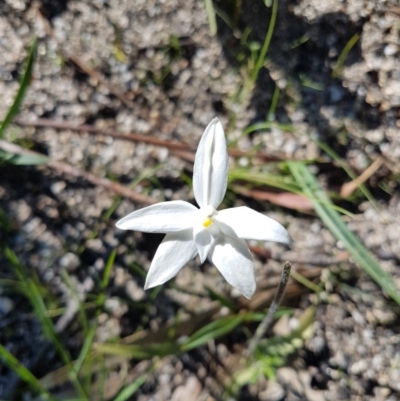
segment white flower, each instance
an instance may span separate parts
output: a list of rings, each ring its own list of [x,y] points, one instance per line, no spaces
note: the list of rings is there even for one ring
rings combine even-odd
[[[200,141],[195,158],[193,178],[194,195],[200,209],[185,201],[175,201],[163,202],[135,211],[117,222],[116,226],[121,229],[155,233],[167,233],[157,250],[149,270],[144,289],[163,284],[176,275],[184,265],[198,254],[202,263],[208,258],[231,285],[237,289],[248,299],[252,296],[256,287],[255,274],[251,255],[245,240],[273,241],[287,244],[290,243],[290,236],[281,224],[247,207],[240,207],[218,211],[216,210],[224,198],[228,180],[228,154],[223,127],[216,117],[207,127]]]

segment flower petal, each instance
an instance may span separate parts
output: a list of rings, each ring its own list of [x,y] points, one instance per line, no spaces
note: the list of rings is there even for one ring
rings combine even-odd
[[[218,212],[218,223],[222,232],[230,236],[249,240],[272,241],[281,243],[290,244],[291,239],[286,229],[278,222],[266,216],[247,207],[244,206],[235,208],[227,209]]]
[[[224,131],[219,119],[214,118],[207,127],[199,143],[195,159],[193,177],[193,187],[195,199],[200,207],[211,205],[216,209],[220,204],[224,198],[227,186],[228,176],[229,162],[225,137]]]
[[[201,263],[203,263],[206,259],[210,249],[212,245],[213,245],[220,234],[219,228],[216,224],[212,223],[208,228],[204,228],[203,224],[196,224],[193,229],[193,237],[195,245],[199,254]]]
[[[221,234],[214,246],[210,251],[209,258],[228,282],[231,285],[237,289],[244,296],[249,299],[254,294],[256,287],[254,268],[250,252],[245,241],[237,238],[234,238]]]
[[[145,289],[151,288],[160,285],[164,283],[176,275],[187,262],[195,257],[197,253],[196,247],[193,241],[192,229],[188,229],[180,232],[167,234],[159,246],[151,264],[149,271],[146,278]]]
[[[193,220],[198,210],[196,207],[187,202],[181,201],[172,201],[168,202],[163,202],[147,207],[143,208],[132,213],[123,218],[116,223],[117,227],[124,230],[135,230],[144,232],[159,233],[164,233],[181,231],[193,226]]]

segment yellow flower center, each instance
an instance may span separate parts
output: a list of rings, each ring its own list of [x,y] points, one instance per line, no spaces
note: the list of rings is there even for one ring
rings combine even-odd
[[[214,221],[210,218],[206,218],[203,222],[203,226],[206,227],[207,227]]]

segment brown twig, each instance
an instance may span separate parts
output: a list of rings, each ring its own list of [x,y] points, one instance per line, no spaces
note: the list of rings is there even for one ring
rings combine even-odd
[[[165,140],[149,135],[144,135],[133,133],[124,134],[114,130],[104,130],[88,124],[77,125],[62,121],[40,118],[33,121],[28,121],[17,117],[14,122],[21,126],[40,128],[51,128],[57,130],[68,130],[80,134],[99,135],[110,136],[114,138],[124,140],[136,142],[141,142],[157,146],[165,147],[175,152],[176,154],[189,161],[194,160],[194,151],[189,145],[183,142]],[[237,149],[229,149],[228,152],[231,156],[238,157],[247,157],[256,158],[264,162],[284,161],[284,157],[272,156],[266,155],[260,152],[244,152]]]
[[[79,169],[64,162],[52,160],[48,158],[46,165],[49,167],[57,171],[57,172],[81,178],[95,185],[97,185],[110,190],[117,194],[136,202],[148,205],[154,204],[157,201],[150,197],[137,193],[126,187],[118,183],[110,181],[109,179],[99,177],[93,174]],[[25,149],[15,144],[2,140],[0,140],[0,149],[14,154],[23,155],[31,155],[46,158],[46,156],[40,153]]]
[[[57,130],[67,130],[75,132],[79,134],[100,135],[108,136],[119,139],[135,142],[141,142],[152,145],[164,147],[173,150],[182,150],[186,151],[190,150],[190,146],[182,142],[163,140],[150,135],[144,135],[132,133],[123,134],[115,130],[104,130],[88,124],[76,125],[65,122],[48,119],[38,119],[34,121],[28,121],[18,118],[14,120],[18,125],[39,128],[51,128]]]

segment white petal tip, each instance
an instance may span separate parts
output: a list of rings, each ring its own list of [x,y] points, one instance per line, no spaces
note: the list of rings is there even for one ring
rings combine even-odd
[[[270,238],[266,239],[266,240],[275,242],[288,245],[291,245],[292,241],[292,239],[289,234],[287,230],[281,225],[273,220],[274,226],[271,233],[270,231]]]
[[[254,292],[243,294],[245,293],[241,294],[247,299],[250,300],[254,294],[255,291],[252,291]]]
[[[242,288],[241,290],[238,289],[242,295],[245,298],[250,300],[254,294],[256,290],[256,284],[257,283],[253,282],[254,283],[246,288]]]
[[[128,230],[133,228],[131,228],[132,224],[132,219],[130,219],[126,218],[130,215],[128,215],[116,222],[115,226],[120,229],[123,230]]]
[[[292,240],[292,239],[288,233],[286,231],[285,235],[283,235],[281,236],[279,241],[278,242],[288,245],[291,245],[293,241]]]
[[[126,226],[125,228],[122,220],[120,220],[114,225],[119,229],[126,230]]]
[[[147,290],[155,287],[160,284],[156,283],[150,283],[146,281],[144,286],[144,290]]]

